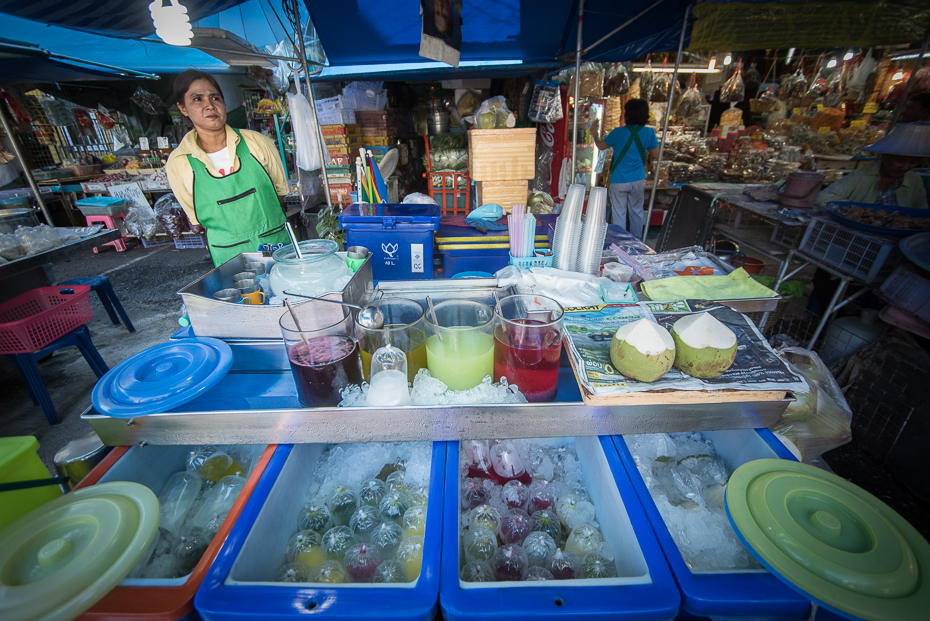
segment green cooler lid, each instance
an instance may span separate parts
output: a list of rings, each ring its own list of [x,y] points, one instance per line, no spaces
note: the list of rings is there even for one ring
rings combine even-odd
[[[750,461],[735,471],[727,484],[726,501],[728,515],[738,535],[746,546],[775,576],[800,593],[844,617],[874,620],[912,620],[927,617],[930,606],[930,586],[927,579],[930,566],[930,545],[911,525],[883,502],[859,487],[835,475],[812,466],[780,459]]]
[[[129,482],[112,482],[81,489],[49,502],[19,519],[0,532],[0,619],[7,621],[41,620],[46,621],[69,620],[90,608],[122,580],[142,558],[157,533],[160,516],[159,502],[153,492],[143,485]]]

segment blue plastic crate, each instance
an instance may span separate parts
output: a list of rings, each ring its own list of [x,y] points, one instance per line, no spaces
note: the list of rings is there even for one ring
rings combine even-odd
[[[811,605],[809,601],[798,594],[766,570],[754,570],[727,572],[692,572],[683,559],[648,489],[622,436],[613,436],[614,441],[627,474],[650,521],[681,592],[682,610],[691,615],[716,619],[734,619],[761,618],[773,620],[800,621],[809,618]],[[796,461],[792,454],[782,445],[768,429],[749,430],[707,431],[701,433],[713,443],[718,453],[733,469],[751,460],[766,458],[778,458]]]
[[[355,620],[376,619],[428,621],[437,613],[438,601],[441,535],[446,442],[434,442],[432,446],[432,456],[422,570],[417,580],[408,584],[347,584],[343,585],[276,583],[270,581],[274,572],[284,561],[285,544],[296,529],[297,510],[303,505],[305,491],[312,478],[306,464],[316,463],[325,444],[281,445],[224,544],[195,598],[195,607],[205,621],[244,621],[316,617],[323,619]]]
[[[439,227],[441,212],[437,205],[415,204],[363,204],[350,204],[339,216],[340,227],[346,231],[347,247],[362,246],[371,252],[372,277],[376,280],[402,280],[431,279],[433,275],[433,234]]]
[[[479,271],[488,272],[492,274],[505,267],[509,264],[509,249],[498,250],[490,249],[471,249],[469,250],[454,250],[440,251],[443,261],[443,273],[446,278],[450,278],[461,272]]]
[[[679,611],[680,596],[652,529],[627,478],[610,437],[539,440],[540,443],[574,441],[588,489],[602,519],[602,531],[617,557],[622,577],[616,579],[522,582],[465,583],[459,580],[460,491],[459,442],[449,442],[447,456],[440,602],[444,618],[450,621],[471,621],[483,619],[506,619],[510,621],[535,621],[548,618],[568,619],[657,620],[674,618]]]

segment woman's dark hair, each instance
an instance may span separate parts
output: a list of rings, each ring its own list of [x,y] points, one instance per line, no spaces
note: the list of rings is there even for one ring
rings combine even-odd
[[[624,106],[624,120],[626,125],[640,125],[644,126],[648,124],[649,118],[649,107],[647,102],[642,99],[629,99]]]
[[[203,78],[212,84],[222,96],[222,90],[214,77],[210,74],[206,72],[194,69],[189,69],[179,74],[176,78],[173,85],[175,101],[184,106],[184,98],[192,83]]]

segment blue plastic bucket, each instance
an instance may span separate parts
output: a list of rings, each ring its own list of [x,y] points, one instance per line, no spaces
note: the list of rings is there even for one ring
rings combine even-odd
[[[450,441],[447,456],[440,603],[444,617],[450,621],[469,621],[479,619],[506,619],[510,621],[536,621],[547,618],[622,619],[646,621],[675,618],[679,610],[680,596],[652,529],[627,478],[610,437],[561,438],[536,440],[538,444],[574,443],[587,488],[596,507],[604,536],[617,557],[619,577],[614,579],[525,582],[466,583],[460,580],[460,486],[459,443]]]
[[[622,436],[614,436],[613,439],[626,472],[652,526],[681,592],[682,612],[698,617],[709,617],[715,620],[757,618],[791,621],[808,619],[812,605],[766,570],[736,570],[732,572],[692,572],[679,551],[648,489]],[[718,455],[724,459],[731,472],[744,463],[757,459],[778,458],[796,461],[793,456],[768,429],[722,431],[703,431],[704,437],[713,443]]]
[[[417,580],[408,584],[346,584],[280,583],[272,582],[273,573],[285,562],[284,553],[287,541],[296,530],[296,517],[305,500],[305,492],[312,479],[313,470],[326,444],[305,444],[280,447],[266,470],[269,474],[259,482],[196,596],[195,607],[206,621],[289,619],[306,618],[308,614],[321,619],[404,619],[427,621],[436,614],[438,603],[443,491],[446,443],[437,441],[433,444],[422,568]]]

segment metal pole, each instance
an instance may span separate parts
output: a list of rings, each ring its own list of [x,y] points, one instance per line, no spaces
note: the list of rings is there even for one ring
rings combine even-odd
[[[645,220],[642,240],[645,242],[649,229],[650,222],[657,191],[659,171],[661,165],[668,129],[670,116],[672,111],[675,90],[683,49],[690,10],[690,4],[683,15],[683,23],[673,72],[671,85],[663,128],[663,133],[659,145],[659,152],[656,164],[655,173],[651,190],[648,209]]]
[[[579,115],[580,72],[581,57],[582,55],[582,37],[583,15],[585,0],[579,0],[576,52],[574,82],[572,140],[572,146],[571,167],[570,171],[571,177],[571,183],[575,182],[577,138]]]
[[[589,54],[591,50],[610,38],[656,7],[663,3],[666,0],[657,0],[656,2],[642,11],[595,42],[584,49],[582,53],[585,55]]]
[[[322,165],[322,177],[327,205],[332,208],[332,202],[328,177],[325,164],[326,160],[326,154],[324,142],[319,126],[319,122],[315,105],[315,101],[310,80],[310,74],[307,61],[303,33],[299,15],[299,0],[292,0],[294,15],[297,22],[296,27],[296,34],[299,50],[300,59],[306,81],[309,101],[311,110],[318,133],[317,140],[319,147]]]
[[[30,167],[25,159],[17,138],[13,132],[10,122],[7,116],[4,102],[0,99],[0,118],[3,128],[10,140],[14,153],[19,161],[30,186],[33,191],[40,209],[48,225],[54,227],[54,223],[46,205],[43,200],[38,186],[34,178]]]
[[[930,30],[928,30],[927,35],[918,56],[914,60],[914,64],[904,91],[895,108],[893,118],[889,126],[889,131],[894,128],[898,120],[915,81],[916,75],[930,44]]]

